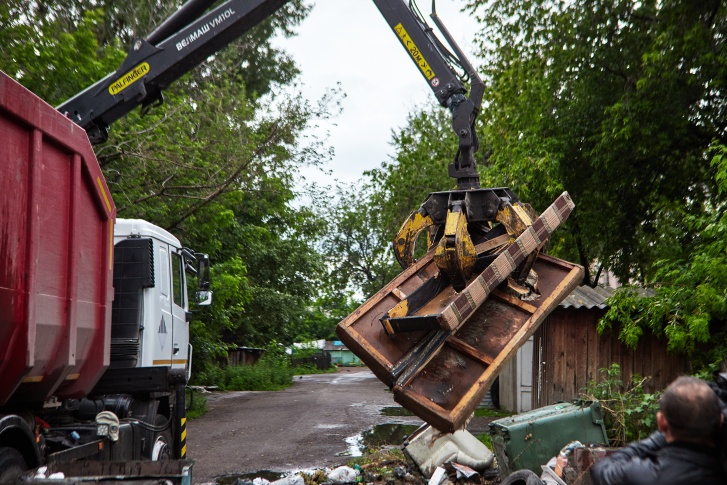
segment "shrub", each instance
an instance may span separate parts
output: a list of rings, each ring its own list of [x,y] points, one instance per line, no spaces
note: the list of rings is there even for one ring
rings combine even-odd
[[[207,402],[207,398],[202,394],[193,392],[189,387],[186,391],[186,417],[189,419],[195,419],[203,415],[208,411]]]
[[[590,380],[584,392],[585,398],[589,400],[598,400],[602,408],[608,436],[611,446],[622,446],[630,442],[645,438],[656,429],[656,416],[661,392],[651,394],[645,392],[643,386],[649,378],[634,375],[633,382],[627,386],[622,382],[620,365],[614,363],[607,369],[600,369],[600,373],[605,373],[605,378],[599,381]]]
[[[275,352],[266,352],[260,360],[253,365],[233,366],[220,367],[216,366],[209,366],[195,376],[195,383],[199,385],[216,385],[221,391],[232,390],[268,391],[284,389],[292,384],[293,369],[290,365],[286,356]]]

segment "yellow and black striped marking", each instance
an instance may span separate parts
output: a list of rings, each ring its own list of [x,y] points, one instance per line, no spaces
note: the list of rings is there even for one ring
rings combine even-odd
[[[186,444],[186,417],[182,417],[180,420],[180,459],[186,459],[186,453],[187,449]]]

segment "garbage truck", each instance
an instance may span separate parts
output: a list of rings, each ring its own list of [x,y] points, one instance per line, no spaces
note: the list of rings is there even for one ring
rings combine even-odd
[[[0,188],[0,250],[3,262],[0,294],[0,483],[13,479],[21,472],[48,462],[93,459],[123,461],[127,460],[181,458],[185,457],[185,387],[190,375],[192,351],[189,341],[190,303],[187,288],[189,275],[194,275],[198,286],[193,298],[201,305],[210,304],[209,258],[181,245],[179,240],[167,231],[143,220],[117,219],[115,205],[84,129],[4,74],[0,72]]]

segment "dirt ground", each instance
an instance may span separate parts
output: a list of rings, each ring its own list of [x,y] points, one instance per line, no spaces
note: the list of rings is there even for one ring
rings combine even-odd
[[[266,470],[283,472],[296,470],[338,466],[346,463],[350,456],[340,456],[350,451],[346,440],[377,424],[393,422],[420,424],[421,420],[415,417],[388,417],[381,414],[381,408],[396,405],[389,390],[367,368],[340,368],[337,373],[296,377],[294,385],[286,390],[277,392],[234,392],[210,395],[208,403],[209,413],[188,423],[188,457],[195,461],[193,475],[195,483],[211,482],[217,477]]]
[[[213,394],[208,397],[209,413],[188,423],[188,457],[194,461],[193,474],[195,483],[214,482],[216,478],[265,471],[286,472],[344,465],[350,458],[348,453],[358,451],[347,442],[372,426],[390,423],[423,424],[419,418],[412,416],[384,416],[381,408],[398,407],[388,389],[366,368],[340,368],[337,373],[296,377],[294,385],[286,390],[277,392],[234,392]],[[486,423],[473,420],[468,428],[473,433],[484,430]]]

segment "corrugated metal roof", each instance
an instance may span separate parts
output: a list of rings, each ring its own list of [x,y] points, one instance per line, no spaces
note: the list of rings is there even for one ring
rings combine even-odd
[[[347,350],[347,348],[340,340],[336,340],[334,341],[325,341],[325,346],[324,344],[323,350],[330,351]]]
[[[579,309],[582,308],[591,309],[593,308],[604,309],[609,306],[604,302],[615,293],[615,288],[597,286],[595,289],[588,286],[579,286],[572,291],[559,305],[558,307]]]

